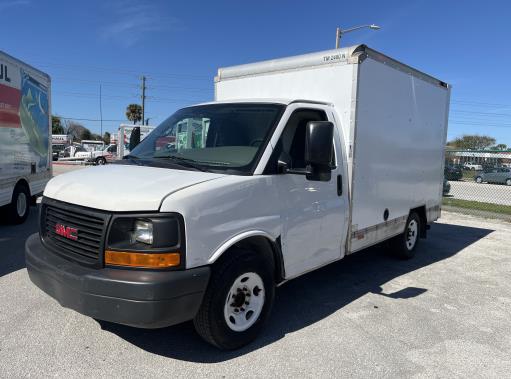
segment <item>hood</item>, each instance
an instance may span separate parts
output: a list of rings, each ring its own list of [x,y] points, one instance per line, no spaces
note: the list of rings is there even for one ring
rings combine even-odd
[[[158,210],[163,199],[170,194],[194,185],[219,178],[226,175],[195,171],[190,171],[129,165],[107,165],[78,170],[57,176],[50,180],[45,189],[44,196],[57,200],[92,208],[113,211],[151,211]]]

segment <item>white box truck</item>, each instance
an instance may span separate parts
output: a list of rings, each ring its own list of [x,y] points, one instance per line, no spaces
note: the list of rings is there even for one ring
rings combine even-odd
[[[2,217],[7,217],[9,222],[16,223],[23,223],[28,216],[32,197],[42,192],[46,184],[52,175],[51,158],[51,146],[50,77],[46,74],[1,51],[0,52],[0,206],[5,206],[2,210]]]
[[[403,258],[412,258],[420,238],[426,237],[428,226],[440,216],[443,168],[450,86],[363,45],[252,64],[220,69],[215,82],[215,102],[182,108],[156,128],[120,164],[98,167],[53,178],[46,188],[42,204],[40,235],[31,236],[26,243],[26,262],[31,281],[65,306],[98,319],[145,328],[158,328],[193,319],[198,333],[207,341],[222,349],[233,349],[252,341],[269,317],[277,285],[380,242],[389,241],[394,253]]]

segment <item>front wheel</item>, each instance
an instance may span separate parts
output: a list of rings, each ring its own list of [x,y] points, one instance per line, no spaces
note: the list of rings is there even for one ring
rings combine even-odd
[[[507,186],[511,186],[511,178],[510,178],[506,180],[506,184]]]
[[[402,259],[409,259],[415,256],[415,250],[419,242],[421,226],[421,222],[420,218],[417,213],[413,212],[409,215],[406,223],[404,232],[391,240],[390,246],[393,254]]]
[[[480,184],[481,182],[482,184],[482,177],[478,176],[475,178],[475,181]]]
[[[269,317],[273,303],[274,297],[273,265],[252,251],[236,250],[231,252],[230,256],[214,268],[209,286],[204,296],[202,305],[194,320],[195,327],[199,335],[207,342],[223,350],[237,349],[249,343],[255,339]]]

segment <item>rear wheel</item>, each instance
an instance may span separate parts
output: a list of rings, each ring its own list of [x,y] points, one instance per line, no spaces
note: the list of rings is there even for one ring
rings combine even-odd
[[[421,220],[418,214],[414,212],[411,212],[408,218],[406,223],[404,232],[391,240],[390,246],[393,254],[402,259],[408,259],[412,258],[415,254],[415,250],[419,242],[420,236],[421,224]]]
[[[476,183],[477,182],[478,183],[482,183],[482,177],[478,176],[475,178]]]
[[[211,279],[205,294],[201,307],[194,320],[195,327],[199,335],[209,343],[221,349],[226,350],[239,348],[253,341],[257,336],[270,315],[274,297],[273,265],[253,252],[244,250],[236,250],[231,252],[230,256],[214,268]]]
[[[510,178],[506,180],[506,184],[507,186],[511,186],[511,178]]]
[[[13,224],[20,224],[24,222],[27,218],[29,214],[31,198],[30,200],[30,192],[27,186],[22,183],[18,183],[15,188],[13,192],[11,203],[7,206],[7,213],[8,221]]]
[[[96,164],[99,165],[105,165],[107,163],[105,158],[103,157],[98,157],[96,160]]]

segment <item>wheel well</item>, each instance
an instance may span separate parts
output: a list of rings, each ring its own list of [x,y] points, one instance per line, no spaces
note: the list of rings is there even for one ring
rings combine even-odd
[[[414,208],[410,210],[410,213],[414,212],[417,213],[420,218],[421,223],[419,224],[421,225],[420,236],[422,238],[426,238],[427,230],[427,224],[426,207],[424,206],[419,206],[421,207]]]
[[[274,278],[276,283],[279,283],[283,281],[285,276],[284,270],[283,259],[281,249],[280,236],[275,242],[263,236],[251,236],[235,243],[235,244],[226,250],[214,264],[214,265],[222,261],[235,252],[236,249],[242,249],[254,251],[262,257],[270,262],[273,267],[274,273]]]
[[[15,188],[19,186],[24,186],[28,189],[29,195],[31,195],[30,191],[30,187],[28,183],[25,179],[21,179],[16,183]]]

